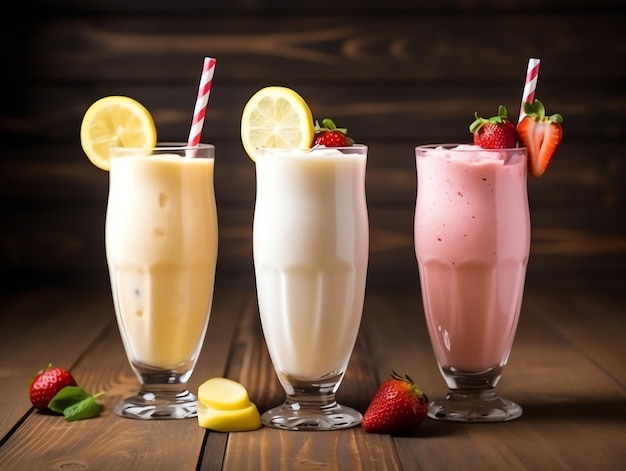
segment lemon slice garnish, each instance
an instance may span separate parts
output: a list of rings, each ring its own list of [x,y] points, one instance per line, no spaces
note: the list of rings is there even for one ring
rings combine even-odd
[[[150,113],[142,104],[131,98],[124,96],[108,96],[98,100],[89,107],[82,120],[80,135],[81,143],[83,150],[91,162],[100,169],[108,171],[110,167],[109,156],[109,150],[112,146],[141,148],[146,150],[153,148],[156,144],[156,129],[154,121]]]
[[[244,108],[241,120],[241,138],[244,149],[250,158],[254,161],[256,149],[260,147],[306,149],[311,147],[314,136],[314,126],[311,110],[303,98],[292,89],[276,86],[271,86],[259,90],[249,99]]]

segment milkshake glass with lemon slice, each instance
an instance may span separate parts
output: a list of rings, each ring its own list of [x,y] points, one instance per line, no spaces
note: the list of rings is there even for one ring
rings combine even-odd
[[[123,344],[132,369],[140,381],[140,392],[119,402],[113,410],[120,416],[139,419],[177,419],[197,416],[197,397],[186,389],[186,384],[196,364],[204,339],[209,320],[213,294],[218,244],[217,212],[214,191],[214,146],[206,144],[190,147],[181,143],[157,144],[154,122],[149,112],[139,103],[128,97],[113,96],[100,99],[86,111],[81,128],[81,144],[90,161],[102,170],[109,171],[109,191],[106,214],[105,246],[115,313]]]
[[[277,376],[286,393],[286,402],[263,413],[261,418],[265,425],[290,430],[334,430],[358,425],[362,418],[359,412],[336,402],[335,395],[345,374],[358,333],[363,309],[369,246],[369,232],[365,190],[367,147],[363,145],[312,149],[313,127],[310,110],[304,101],[290,89],[271,88],[260,91],[248,104],[242,118],[242,140],[256,166],[257,187],[253,227],[253,249],[259,311],[267,347]],[[263,145],[254,148],[252,143]]]
[[[202,346],[208,324],[212,302],[218,243],[217,215],[213,184],[214,148],[210,145],[201,145],[193,149],[180,145],[156,146],[148,155],[132,148],[111,148],[110,183],[106,222],[106,251],[114,303],[119,328],[129,361],[141,383],[140,392],[115,406],[116,414],[136,418],[183,418],[196,416],[196,397],[186,389],[185,384],[192,373]],[[193,151],[194,157],[185,156]]]

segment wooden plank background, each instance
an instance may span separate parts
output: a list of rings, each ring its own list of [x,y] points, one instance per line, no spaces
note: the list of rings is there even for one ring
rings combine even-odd
[[[437,1],[338,2],[333,8],[300,0],[211,2],[205,1],[40,0],[20,5],[0,18],[0,50],[3,55],[3,98],[0,110],[0,133],[4,146],[0,154],[0,268],[3,278],[18,282],[66,278],[106,277],[103,228],[109,176],[91,165],[80,149],[79,128],[84,111],[96,98],[119,93],[137,98],[154,113],[160,140],[186,140],[204,55],[218,59],[202,140],[217,145],[216,186],[220,227],[218,277],[247,285],[253,282],[251,231],[255,188],[254,166],[244,153],[239,138],[239,119],[245,102],[257,90],[270,84],[295,88],[308,101],[316,119],[331,117],[369,147],[367,190],[371,235],[369,284],[419,283],[413,249],[413,214],[416,186],[413,148],[418,144],[470,140],[467,129],[475,111],[486,117],[504,103],[513,119],[517,117],[528,57],[542,58],[537,95],[551,112],[564,114],[565,140],[546,176],[528,181],[533,225],[529,282],[583,277],[624,279],[626,261],[626,20],[619,0],[489,1]]]

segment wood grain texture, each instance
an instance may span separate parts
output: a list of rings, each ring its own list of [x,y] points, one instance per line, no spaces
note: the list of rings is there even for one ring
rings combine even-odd
[[[619,378],[625,370],[623,365],[616,365],[610,357],[623,358],[623,351],[620,320],[613,322],[615,312],[610,296],[604,303],[589,290],[582,290],[569,302],[562,302],[571,294],[569,289],[532,289],[526,291],[519,327],[510,360],[499,387],[501,394],[520,403],[525,408],[521,419],[505,424],[453,424],[427,420],[413,437],[395,437],[394,442],[403,469],[437,470],[452,467],[463,470],[486,469],[544,470],[584,468],[592,463],[594,469],[619,469],[626,461],[626,451],[613,434],[616,430],[626,433],[624,425],[626,417],[624,385]],[[428,338],[419,293],[402,292],[369,293],[367,300],[366,320],[361,333],[371,338],[371,356],[377,358],[381,379],[387,377],[390,366],[408,373],[428,394],[430,399],[442,396],[446,390],[437,369]],[[586,314],[587,305],[579,301],[586,298],[595,300],[594,315],[599,322],[592,322]],[[589,450],[590,430],[600,442],[598,449]],[[597,344],[595,328],[602,330],[603,347]],[[402,312],[401,317],[390,319],[394,312]],[[601,363],[595,355],[606,355]],[[609,334],[607,325],[614,329]],[[445,442],[445,453],[440,447]]]
[[[626,105],[624,48],[626,23],[619,0],[584,1],[466,2],[344,2],[334,14],[304,1],[274,2],[119,2],[65,0],[61,2],[44,1],[31,23],[18,23],[4,15],[1,43],[5,59],[5,104],[0,111],[0,135],[8,145],[0,157],[0,172],[4,177],[0,190],[0,270],[18,283],[30,278],[101,276],[105,271],[102,230],[109,176],[91,165],[82,153],[77,135],[86,107],[102,95],[129,94],[145,104],[154,115],[161,140],[183,140],[188,133],[203,55],[217,56],[218,60],[203,137],[217,146],[216,189],[220,222],[220,275],[232,281],[251,280],[251,224],[255,187],[254,169],[239,141],[240,114],[247,99],[260,87],[276,84],[293,87],[307,99],[317,120],[330,115],[369,147],[367,189],[372,231],[372,283],[406,279],[415,282],[411,260],[412,214],[416,189],[413,150],[416,144],[469,140],[468,126],[475,112],[488,116],[502,103],[517,117],[527,59],[533,55],[542,59],[537,95],[551,111],[565,115],[565,140],[545,177],[528,181],[535,238],[530,272],[544,276],[576,270],[607,277],[624,277],[626,181],[625,149]]]
[[[307,0],[280,0],[252,2],[248,0],[232,0],[228,2],[198,2],[194,0],[179,0],[174,4],[165,1],[137,0],[131,3],[120,0],[40,0],[39,3],[45,13],[60,13],[79,10],[84,14],[92,13],[144,13],[149,10],[162,13],[174,13],[182,11],[209,14],[251,12],[258,14],[272,14],[290,12],[306,12],[314,15],[319,13],[319,8],[314,8]],[[442,12],[491,11],[491,10],[516,12],[533,11],[561,11],[564,7],[573,12],[588,12],[589,3],[584,0],[554,0],[548,4],[540,0],[526,0],[520,2],[501,0],[469,0],[460,4],[454,0],[441,0],[435,3],[422,1],[390,0],[384,3],[368,0],[345,0],[335,5],[338,12],[371,12],[381,16],[392,12],[397,14],[399,7],[404,12],[422,13],[431,11]],[[596,0],[593,7],[604,10],[613,10],[620,6],[619,0]]]
[[[195,1],[41,0],[35,4],[17,4],[0,17],[0,50],[3,56],[3,105],[0,109],[0,136],[5,144],[0,154],[0,273],[5,281],[0,291],[0,469],[168,469],[193,470],[290,469],[472,470],[477,469],[622,471],[626,466],[626,370],[624,364],[624,281],[626,277],[626,60],[626,21],[621,0],[527,0],[342,2],[331,12],[303,0],[204,2]],[[428,420],[410,436],[369,435],[359,428],[325,434],[284,432],[265,428],[252,432],[225,434],[200,429],[194,421],[145,424],[113,416],[113,402],[138,387],[117,333],[108,285],[103,231],[109,176],[91,165],[82,152],[77,134],[84,111],[95,99],[112,94],[131,95],[146,105],[156,119],[160,140],[184,140],[188,133],[203,55],[219,58],[203,138],[217,146],[215,182],[220,228],[218,270],[213,311],[200,361],[190,382],[192,390],[210,376],[228,376],[242,382],[261,411],[278,403],[284,398],[263,341],[256,303],[251,246],[256,174],[239,141],[240,114],[247,99],[262,86],[277,84],[293,87],[307,99],[316,118],[332,117],[369,146],[366,187],[370,222],[370,259],[362,326],[338,399],[363,411],[376,387],[393,369],[410,374],[433,400],[446,392],[427,335],[413,246],[413,214],[416,190],[414,146],[425,143],[469,140],[468,126],[475,112],[488,115],[503,103],[517,117],[527,59],[533,55],[542,59],[537,95],[551,111],[564,114],[565,139],[545,177],[528,180],[532,222],[532,244],[521,320],[509,362],[499,387],[502,395],[518,401],[525,408],[522,418],[506,424],[451,424]],[[48,362],[69,366],[87,390],[106,390],[102,417],[74,423],[32,412],[26,392],[30,377]]]
[[[40,76],[47,79],[69,78],[83,80],[94,76],[101,80],[146,80],[150,82],[181,80],[192,83],[198,74],[193,59],[208,54],[223,59],[223,79],[242,78],[245,71],[247,81],[277,77],[275,66],[289,72],[289,79],[308,82],[339,77],[345,81],[353,78],[363,81],[374,79],[481,79],[487,71],[493,81],[524,78],[526,70],[525,62],[519,67],[519,60],[527,60],[529,54],[541,52],[548,65],[541,73],[548,77],[567,77],[571,80],[597,75],[616,78],[622,75],[625,67],[596,52],[602,48],[611,50],[624,35],[622,17],[605,12],[598,15],[536,15],[530,23],[525,16],[493,11],[489,14],[415,14],[408,18],[401,13],[396,15],[355,14],[347,16],[293,14],[265,17],[261,22],[256,15],[236,14],[216,17],[179,14],[175,17],[151,16],[58,17],[35,30],[32,45]],[[487,41],[476,31],[496,37],[499,41]],[[562,67],[549,66],[558,57]],[[580,37],[575,32],[588,31],[588,36]],[[586,67],[579,67],[581,57],[585,57]],[[46,58],[36,54],[42,51],[50,52]],[[545,31],[550,31],[550,41],[545,40]],[[459,76],[446,77],[453,71]]]
[[[2,355],[0,371],[4,371],[0,399],[4,411],[0,419],[0,461],[3,470],[40,469],[45,462],[52,470],[73,467],[92,469],[195,469],[202,449],[206,430],[199,428],[196,420],[148,422],[122,419],[113,414],[113,404],[138,390],[138,382],[128,363],[117,328],[109,293],[105,285],[80,292],[79,285],[41,293],[31,292],[28,299],[18,296],[12,297],[9,305],[14,307],[14,316],[3,318],[1,331],[9,339],[9,332],[13,340],[4,342],[1,347],[12,354]],[[29,409],[27,379],[41,358],[51,358],[55,364],[69,368],[81,387],[90,392],[106,391],[99,401],[105,408],[99,418],[78,422],[65,422],[62,417],[42,415]],[[200,383],[211,377],[224,375],[230,342],[246,298],[240,291],[218,287],[203,350],[189,385],[190,391],[196,391]],[[32,319],[25,325],[22,319],[28,312],[29,305],[36,306],[37,323]],[[23,417],[23,426],[12,429]]]
[[[118,418],[111,413],[114,402],[138,386],[129,367],[112,316],[108,289],[102,285],[82,290],[70,285],[6,295],[0,302],[0,308],[15,315],[0,318],[3,350],[0,359],[2,373],[0,459],[3,470],[80,468],[85,469],[127,469],[132,468],[239,471],[254,463],[256,469],[381,469],[398,470],[477,469],[548,470],[584,469],[621,470],[626,462],[626,408],[623,326],[624,301],[621,284],[591,283],[580,280],[576,283],[553,283],[526,289],[520,322],[510,359],[498,388],[503,396],[518,401],[525,410],[521,418],[505,424],[470,424],[446,423],[427,419],[417,431],[406,436],[370,435],[358,427],[338,432],[288,432],[264,428],[251,432],[224,434],[200,429],[195,420],[172,422],[143,422]],[[340,393],[344,402],[362,409],[378,383],[389,377],[391,369],[409,374],[432,400],[446,393],[428,338],[419,289],[368,289],[359,338]],[[253,290],[219,286],[202,356],[192,380],[194,387],[215,374],[243,381],[261,411],[281,401],[282,396],[264,344]],[[106,408],[100,418],[70,423],[59,417],[41,415],[28,410],[26,392],[6,381],[11,371],[21,371],[57,345],[55,362],[72,364],[72,371],[88,391],[107,390],[101,401]],[[66,325],[67,333],[48,334],[53,325]],[[92,313],[89,324],[85,323],[85,311]]]
[[[0,409],[4,411],[0,418],[0,437],[4,437],[20,418],[28,417],[31,406],[28,393],[30,383],[38,371],[45,369],[49,363],[65,367],[74,371],[81,354],[106,331],[111,321],[110,312],[112,305],[110,301],[100,296],[94,297],[94,287],[78,285],[73,291],[60,290],[53,286],[15,293],[7,302],[2,302],[0,338]]]
[[[390,440],[375,436],[368,436],[360,429],[338,432],[284,432],[265,427],[253,433],[231,433],[228,440],[227,457],[223,464],[225,470],[247,469],[251,463],[258,463],[256,469],[264,470],[317,469],[374,469],[380,466],[384,469],[400,469]],[[248,387],[251,398],[262,412],[283,402],[285,394],[277,379],[264,342],[255,298],[254,304],[249,306],[241,320],[233,343],[234,349],[230,358],[227,374]],[[358,342],[354,352],[345,378],[337,394],[337,401],[364,412],[377,384],[374,377],[370,374],[373,370],[369,353],[362,342]],[[207,440],[212,441],[215,434],[211,434]],[[210,465],[205,466],[200,469],[211,469]]]

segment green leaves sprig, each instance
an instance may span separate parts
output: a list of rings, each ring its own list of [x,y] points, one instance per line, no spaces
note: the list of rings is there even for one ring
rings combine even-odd
[[[76,386],[66,386],[55,395],[48,405],[49,409],[58,413],[62,413],[67,421],[73,421],[87,419],[95,417],[99,415],[103,406],[96,402],[97,398],[105,394],[104,390],[92,396],[81,388]]]

